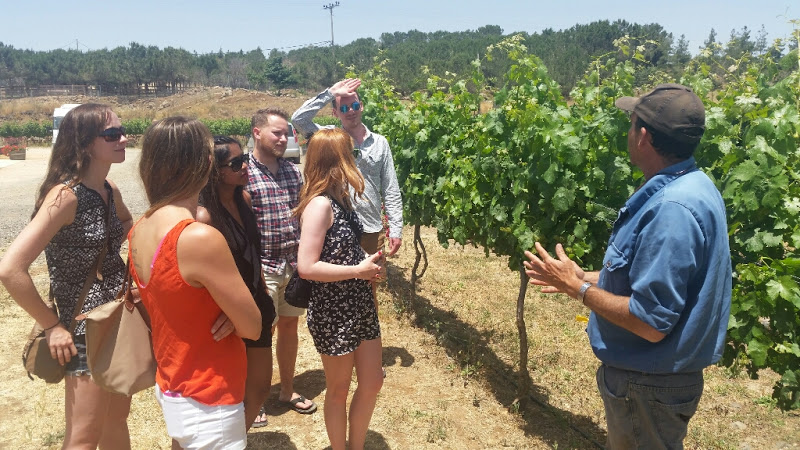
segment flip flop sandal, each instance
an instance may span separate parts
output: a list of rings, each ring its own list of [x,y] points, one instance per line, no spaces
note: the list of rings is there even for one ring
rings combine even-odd
[[[317,405],[311,400],[311,406],[307,408],[298,407],[297,404],[300,403],[304,403],[307,399],[302,395],[289,401],[282,401],[281,403],[287,404],[289,408],[301,414],[311,414],[317,410]]]
[[[263,421],[259,422],[254,422],[251,426],[251,428],[259,428],[264,427],[268,425],[268,421],[269,420],[265,419]],[[263,406],[262,406],[259,411],[258,416],[257,414],[257,419],[262,416],[266,416],[266,412]]]

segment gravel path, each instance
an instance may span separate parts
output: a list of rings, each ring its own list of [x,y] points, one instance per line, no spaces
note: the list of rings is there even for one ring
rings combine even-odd
[[[44,178],[50,154],[50,148],[28,148],[26,160],[18,161],[0,160],[0,190],[2,197],[0,204],[0,249],[5,249],[29,221],[35,201],[36,194]],[[138,173],[138,162],[141,150],[128,148],[125,163],[113,165],[108,176],[119,188],[126,204],[135,218],[141,217],[148,205]]]

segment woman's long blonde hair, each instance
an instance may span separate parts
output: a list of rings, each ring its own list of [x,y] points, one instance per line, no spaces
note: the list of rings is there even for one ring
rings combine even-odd
[[[353,187],[356,195],[362,198],[365,186],[364,179],[356,165],[353,153],[353,144],[352,139],[348,133],[340,128],[318,130],[309,141],[304,168],[304,183],[301,189],[299,203],[295,211],[296,216],[300,216],[305,208],[312,199],[328,191],[338,193],[347,208],[352,208],[350,201],[349,186]]]

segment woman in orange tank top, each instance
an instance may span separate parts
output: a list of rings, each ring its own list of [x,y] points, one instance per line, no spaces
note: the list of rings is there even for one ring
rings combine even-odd
[[[150,126],[144,136],[139,171],[151,207],[129,233],[132,273],[152,322],[153,348],[157,363],[156,396],[162,408],[169,435],[173,438],[173,446],[242,449],[246,447],[246,430],[243,405],[246,371],[246,353],[242,338],[258,339],[261,332],[261,315],[238,271],[225,239],[217,229],[194,221],[200,191],[206,183],[210,172],[213,141],[208,129],[199,121],[181,117],[162,119]]]

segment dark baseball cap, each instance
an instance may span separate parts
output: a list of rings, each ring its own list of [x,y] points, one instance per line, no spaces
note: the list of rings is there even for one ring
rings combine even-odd
[[[656,130],[680,142],[687,143],[696,143],[700,141],[705,129],[705,112],[703,103],[697,95],[688,87],[674,83],[660,84],[647,94],[639,97],[623,97],[616,100],[615,105],[622,110],[634,113],[646,123]]]

